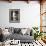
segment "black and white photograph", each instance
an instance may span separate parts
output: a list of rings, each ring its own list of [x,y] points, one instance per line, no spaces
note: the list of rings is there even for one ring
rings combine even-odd
[[[9,9],[9,22],[14,23],[19,23],[20,21],[20,9]]]

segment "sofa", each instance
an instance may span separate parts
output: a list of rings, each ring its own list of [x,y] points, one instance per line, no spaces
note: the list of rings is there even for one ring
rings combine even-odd
[[[32,34],[32,30],[28,28],[20,28],[19,28],[10,27],[5,29],[8,29],[9,34],[7,35],[3,35],[3,41],[7,41],[8,39],[13,40],[13,39],[16,40],[20,40],[21,43],[30,43],[34,41],[34,38]]]
[[[27,31],[29,31],[29,29],[28,28],[12,28],[12,30],[11,30],[11,28],[9,28],[9,32],[13,33],[9,35],[7,38],[10,38],[10,40],[16,39],[15,40],[20,40],[21,43],[30,43],[30,42],[33,42],[34,38],[32,34],[32,30],[30,30],[30,32],[28,33]],[[26,33],[24,32],[24,34],[21,32],[22,31],[22,29],[27,32]],[[26,30],[28,30],[26,31]],[[13,31],[12,30],[13,30]]]

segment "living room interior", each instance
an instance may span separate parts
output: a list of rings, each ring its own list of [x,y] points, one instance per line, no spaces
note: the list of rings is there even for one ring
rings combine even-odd
[[[46,1],[44,0],[38,1],[40,0],[34,0],[36,1],[32,0],[27,0],[23,1],[25,0],[20,1],[16,0],[17,1],[9,0],[10,1],[6,0],[4,1],[0,1],[0,46],[46,46],[46,17],[45,19],[46,15]],[[19,42],[18,43],[18,41],[19,41]]]

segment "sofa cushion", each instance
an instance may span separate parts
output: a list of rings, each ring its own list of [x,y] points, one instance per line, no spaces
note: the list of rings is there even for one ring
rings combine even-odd
[[[15,34],[9,36],[9,37],[11,40],[15,39],[16,40],[20,40],[20,42],[32,42],[33,39],[34,41],[34,37],[32,36],[27,35],[23,35],[15,33]]]
[[[20,33],[21,29],[19,28],[14,28],[14,33]]]
[[[21,28],[21,32],[23,35],[26,34],[27,30],[27,28],[23,28],[22,30]]]

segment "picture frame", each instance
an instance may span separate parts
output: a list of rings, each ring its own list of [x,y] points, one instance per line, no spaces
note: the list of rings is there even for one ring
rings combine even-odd
[[[9,22],[12,23],[19,23],[20,21],[20,9],[9,9]]]

